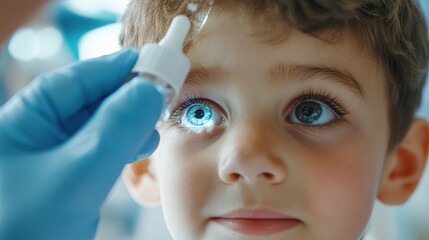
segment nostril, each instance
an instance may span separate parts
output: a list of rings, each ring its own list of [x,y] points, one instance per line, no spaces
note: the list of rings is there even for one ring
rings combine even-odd
[[[232,182],[236,182],[240,177],[240,174],[236,173],[231,173],[229,176],[229,180]]]
[[[273,174],[271,173],[264,172],[263,174],[262,174],[265,179],[269,180],[273,180],[275,178]]]

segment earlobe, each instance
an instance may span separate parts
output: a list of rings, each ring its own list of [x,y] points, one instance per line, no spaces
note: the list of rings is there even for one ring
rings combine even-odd
[[[128,190],[135,201],[141,205],[148,206],[153,206],[159,204],[160,200],[159,187],[155,172],[153,169],[152,163],[150,159],[142,159],[130,164],[126,165],[122,173],[122,177]]]
[[[415,119],[403,140],[399,144],[392,152],[389,156],[385,165],[383,177],[378,195],[378,199],[386,204],[395,205],[402,204],[411,196],[419,182],[426,164],[428,156],[429,142],[429,125],[427,121],[423,119]]]

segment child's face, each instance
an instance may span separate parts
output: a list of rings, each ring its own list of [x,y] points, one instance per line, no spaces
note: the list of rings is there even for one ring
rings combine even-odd
[[[373,57],[358,46],[353,38],[348,36],[336,43],[329,43],[292,29],[289,36],[281,43],[270,43],[244,32],[238,18],[212,15],[200,38],[189,53],[193,69],[173,111],[174,124],[166,123],[159,128],[161,139],[159,147],[151,158],[159,182],[161,201],[166,220],[172,235],[176,239],[299,239],[354,240],[360,237],[366,226],[374,202],[378,195],[380,183],[385,177],[383,173],[389,134],[384,76]]]

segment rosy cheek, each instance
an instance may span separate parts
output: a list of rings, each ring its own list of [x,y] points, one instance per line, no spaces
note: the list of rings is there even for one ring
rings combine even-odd
[[[312,161],[310,166],[304,167],[305,175],[309,177],[305,182],[305,186],[300,186],[308,191],[304,192],[306,207],[313,218],[308,220],[326,224],[323,226],[332,229],[343,229],[345,232],[354,233],[358,236],[364,229],[369,218],[375,197],[377,181],[373,163],[369,155],[361,155],[350,146],[348,146],[347,150],[330,152],[319,155],[318,161]],[[318,155],[313,155],[314,158]]]

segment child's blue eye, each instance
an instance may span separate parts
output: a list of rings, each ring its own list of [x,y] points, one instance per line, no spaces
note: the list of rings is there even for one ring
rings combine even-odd
[[[197,133],[210,132],[216,129],[220,129],[225,119],[223,114],[217,109],[220,109],[217,104],[209,100],[203,99],[198,99],[190,97],[178,106],[173,112],[171,119],[173,121],[179,126],[184,129],[190,131]]]
[[[198,104],[191,105],[183,116],[181,120],[182,125],[187,125],[190,127],[200,127],[208,124],[212,119],[213,112],[210,106],[207,105],[203,103],[196,103]]]
[[[289,117],[289,120],[294,123],[306,125],[323,125],[328,123],[336,119],[336,115],[330,107],[325,104],[315,100],[311,100],[307,101],[301,102],[295,106]]]

